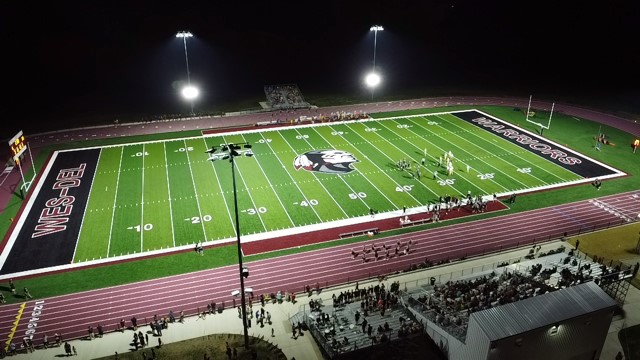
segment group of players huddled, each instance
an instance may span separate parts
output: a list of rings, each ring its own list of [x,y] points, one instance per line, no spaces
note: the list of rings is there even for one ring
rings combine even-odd
[[[426,170],[426,160],[427,152],[426,147],[424,153],[426,155],[421,159],[421,164],[417,163],[415,165],[415,169],[416,170],[412,171],[412,166],[411,162],[406,159],[402,159],[396,162],[395,164],[398,170],[403,171],[407,171],[411,174],[412,178],[421,179],[422,176],[421,169],[423,166]],[[454,172],[454,161],[455,157],[451,151],[446,151],[437,159],[437,167],[440,168],[444,167],[448,176],[452,176]],[[436,169],[433,173],[434,180],[438,178],[438,170]],[[467,164],[467,172],[471,169]]]

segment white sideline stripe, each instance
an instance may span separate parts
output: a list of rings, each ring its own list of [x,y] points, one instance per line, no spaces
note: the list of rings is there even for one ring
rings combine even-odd
[[[77,238],[76,239],[73,253],[71,261],[75,260],[75,256],[80,239],[82,233],[83,227],[84,222],[88,207],[89,207],[94,182],[98,173],[98,167],[102,152],[101,148],[96,164],[96,166],[89,190],[89,195],[87,196],[87,200],[83,214]]]
[[[117,199],[119,184],[119,177],[120,177],[122,161],[123,157],[124,147],[122,147],[117,175],[116,186],[116,190],[114,195],[114,199],[112,209],[111,223],[109,233],[108,246],[107,250],[106,257],[108,257],[110,252],[110,248],[113,230],[114,220],[116,207]]]
[[[165,169],[167,184],[168,195],[171,225],[172,241],[173,246],[175,247],[175,237],[174,226],[173,217],[172,202],[169,178],[168,171],[169,166],[168,163],[167,155],[166,142],[164,142],[163,145],[163,152],[165,163]]]

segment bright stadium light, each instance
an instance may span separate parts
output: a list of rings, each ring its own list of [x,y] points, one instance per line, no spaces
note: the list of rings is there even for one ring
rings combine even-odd
[[[189,85],[185,87],[184,87],[181,92],[183,97],[188,100],[192,100],[198,97],[199,95],[199,89],[194,86]]]
[[[243,324],[244,338],[245,349],[249,349],[249,341],[247,324],[246,297],[246,293],[254,291],[250,288],[245,289],[244,278],[249,276],[248,268],[243,266],[243,256],[241,244],[239,217],[237,194],[235,171],[235,158],[244,156],[249,157],[253,156],[252,145],[247,143],[236,144],[230,143],[226,143],[219,146],[215,146],[205,152],[210,155],[207,160],[214,162],[228,159],[231,165],[235,220],[235,227],[239,268],[240,290],[237,294],[241,296],[241,312]]]
[[[380,81],[380,77],[376,73],[376,60],[377,38],[377,31],[382,31],[385,29],[381,26],[377,25],[373,25],[369,30],[374,32],[374,43],[373,60],[373,64],[372,73],[367,76],[366,81],[367,85],[372,89],[371,95],[372,101],[374,96],[374,88],[378,85]]]
[[[176,38],[183,38],[185,56],[188,85],[182,90],[182,94],[186,99],[190,100],[191,110],[191,115],[194,115],[193,106],[193,100],[197,97],[199,93],[197,89],[192,87],[190,81],[190,74],[188,60],[187,45],[187,41],[186,43],[187,38],[193,37],[193,34],[187,31],[181,31],[176,34]],[[195,89],[195,96],[193,91],[192,89]]]
[[[366,85],[371,88],[374,88],[379,85],[381,81],[381,77],[377,74],[373,72],[371,73],[370,73],[366,76],[365,81]]]

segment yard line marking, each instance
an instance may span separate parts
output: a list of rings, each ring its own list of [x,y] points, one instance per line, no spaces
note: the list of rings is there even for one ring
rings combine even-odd
[[[274,187],[272,183],[270,181],[267,175],[261,165],[259,161],[259,158],[256,158],[256,162],[261,170],[265,178],[269,184],[272,191],[278,200],[283,210],[289,219],[291,223],[292,226],[296,226],[296,225],[291,218],[289,214],[289,213],[276,192]],[[243,141],[247,142],[245,137],[246,136],[242,135]]]
[[[473,181],[469,180],[463,173],[457,171],[456,176],[459,176],[464,179],[470,184],[474,187],[481,191],[482,193],[486,194],[490,193],[479,186]],[[420,138],[428,143],[430,147],[438,148],[442,153],[445,150],[439,146],[428,140],[426,136],[422,136],[413,130],[411,129],[407,129],[414,133]],[[437,159],[433,153],[427,153],[427,156],[435,161]],[[493,179],[489,179],[497,185],[501,187],[505,190],[509,190],[507,188],[498,183]],[[434,133],[428,129],[421,127],[425,130],[430,133]],[[395,118],[391,120],[398,124]],[[419,148],[417,150],[421,150],[417,145],[413,145]],[[453,145],[457,148],[460,148],[456,145]],[[467,194],[461,193],[462,196]],[[472,169],[477,171],[477,170],[470,167]],[[389,128],[390,131],[394,131],[392,130]],[[385,126],[384,124],[380,126]]]
[[[262,218],[260,211],[258,211],[259,207],[256,204],[245,182],[241,172],[238,166],[235,166],[235,163],[232,163],[232,168],[234,166],[237,171],[239,176],[248,195],[255,210],[255,214],[257,215],[261,222],[263,226],[263,231],[267,231],[267,228]],[[224,138],[226,137],[222,137],[225,144],[229,144],[231,142],[229,142]]]
[[[456,149],[458,149],[462,152],[467,154],[472,155],[469,151],[445,139],[446,142],[450,144]],[[513,189],[509,189],[500,183],[495,180],[495,178],[490,179],[486,179],[499,186],[507,192],[511,191]],[[490,193],[485,190],[474,182],[469,179],[466,180],[484,193]],[[425,130],[430,131],[421,124],[417,122],[413,118],[408,120]],[[492,169],[496,168],[481,160],[488,157],[476,156],[472,159],[479,160],[488,165]],[[444,128],[440,128],[448,134],[455,134],[454,132]],[[425,140],[434,146],[444,152],[444,149],[427,140]],[[469,166],[469,169],[471,169],[479,174],[482,174],[477,169],[472,166]],[[428,119],[424,116],[418,116],[423,120],[427,121]],[[435,156],[432,157],[435,159]]]
[[[96,178],[98,174],[97,170],[98,166],[101,156],[102,152],[101,148],[96,164],[96,170],[94,173],[90,187],[89,191],[89,195],[87,199],[87,205],[85,208],[85,212],[82,216],[81,224],[80,225],[80,229],[77,236],[75,245],[74,250],[71,261],[75,260],[75,256],[79,242],[82,232],[86,213],[87,215],[87,210],[90,203],[91,195],[95,179]]]
[[[527,185],[515,179],[504,172],[498,168],[491,165],[484,161],[483,161],[481,157],[476,157],[476,159],[485,164],[491,168],[505,175],[523,186],[523,188],[528,188]],[[464,149],[452,142],[443,137],[442,139],[453,146],[453,147],[461,150],[462,152],[470,154],[470,151]],[[483,152],[487,152],[483,148],[471,142],[466,141],[464,142],[469,143],[474,146],[481,149]],[[446,129],[441,127],[444,130],[448,133],[463,139],[462,137]],[[411,121],[418,126],[427,130],[424,126],[418,123],[412,119]],[[508,189],[494,180],[494,182],[509,192],[509,189]],[[424,120],[428,120],[425,117],[420,117]],[[479,171],[474,169],[472,170]]]
[[[289,172],[289,168],[284,165],[281,160],[279,156],[276,155],[275,157],[278,161],[286,170],[287,175],[291,178],[292,182],[296,187],[301,194],[304,200],[309,204],[309,200],[305,194],[300,188]],[[319,221],[323,221],[324,220],[320,217],[315,209],[315,207],[311,206],[311,207],[313,211],[316,215]],[[271,149],[273,154],[275,154],[272,147],[270,142],[265,141],[265,142],[270,149]],[[260,136],[264,139],[265,139],[264,135],[260,133]],[[286,212],[286,207],[285,210]]]
[[[112,236],[114,221],[116,206],[118,192],[119,184],[119,179],[122,162],[123,156],[124,146],[122,146],[121,149],[121,153],[118,171],[117,173],[116,188],[114,198],[110,229],[109,234],[109,239],[106,257],[109,257],[110,249],[110,247]]]
[[[140,234],[140,250],[141,254],[143,252],[144,236],[144,180],[144,174],[145,152],[145,144],[143,144],[142,153],[142,165],[141,174],[142,172],[141,181],[141,216],[141,220],[140,225],[141,223]]]
[[[360,173],[364,179],[368,182],[393,206],[397,205],[387,197],[385,193],[380,190],[377,186],[371,182],[367,176],[364,176],[364,174]],[[327,140],[323,135],[318,132],[316,128],[312,128],[319,136],[329,144],[333,144],[333,143]],[[381,173],[385,173],[373,162],[369,162],[379,169]],[[340,137],[341,138],[348,142],[344,137],[343,135],[339,135]],[[363,157],[368,158],[363,153]],[[333,129],[333,126],[328,126],[332,129]],[[358,148],[352,145],[350,145],[356,148],[357,149]],[[357,151],[361,152],[359,149]],[[367,207],[371,208],[370,206]],[[398,185],[397,182],[396,185]]]
[[[165,170],[167,182],[167,188],[168,192],[170,213],[171,223],[171,230],[172,234],[173,246],[174,248],[176,246],[175,241],[175,235],[172,210],[172,202],[171,198],[170,185],[168,171],[168,163],[166,151],[166,142],[163,142],[164,155],[165,163]]]
[[[220,194],[224,202],[229,218],[235,236],[237,236],[237,234],[235,224],[232,216],[230,211],[230,207],[228,204],[224,195],[225,193],[222,188],[217,172],[214,165],[212,161],[210,161],[211,168],[213,169],[216,180],[220,189]],[[201,137],[201,138],[205,145],[205,148],[208,149],[210,148],[206,142],[206,138],[205,137]]]
[[[345,218],[348,218],[349,216],[346,212],[332,195],[331,193],[320,180],[314,172],[311,172],[311,173],[315,180],[325,191],[344,214]],[[295,154],[297,154],[297,152],[295,149],[283,135],[282,132],[280,132],[276,133],[283,139]]]
[[[187,157],[187,164],[189,165],[191,180],[192,178],[192,184],[196,198],[198,208],[199,218],[202,219],[202,215],[201,208],[198,195],[197,190],[195,183],[191,165],[189,154],[189,151],[185,151],[185,153]],[[200,221],[200,222],[202,226],[204,238],[205,242],[207,239],[206,230],[204,226],[204,221]],[[185,149],[188,147],[185,139],[183,141]]]
[[[555,177],[564,182],[567,180],[545,169],[544,167],[532,165],[532,166],[545,172]],[[441,119],[446,122],[451,124],[456,127],[464,130],[464,128],[452,122],[445,119],[440,116],[437,117]],[[467,129],[467,133],[470,133],[476,137],[488,143],[488,140],[468,130]],[[540,181],[544,184],[550,184],[542,180],[537,177],[531,173],[528,174]],[[526,160],[519,156],[514,152],[510,152],[511,154],[520,159],[526,161]],[[499,143],[494,145],[504,150],[507,151],[504,147],[500,146]],[[510,163],[504,159],[506,163]],[[565,170],[564,167],[560,169]],[[491,134],[494,135],[496,134]]]
[[[378,132],[374,133],[390,144],[409,157],[409,158],[414,160],[418,163],[420,162],[413,158],[410,154],[399,148],[394,144],[387,139],[386,139]],[[391,132],[395,134],[400,138],[404,138],[400,134],[396,133],[392,128],[388,127],[381,122],[379,122],[379,125],[385,128]],[[419,183],[430,191],[436,196],[440,196],[438,194],[420,180],[417,182]],[[461,195],[465,195],[453,185],[447,185],[450,187]],[[419,150],[422,150],[416,144],[410,141],[406,142]],[[419,135],[409,128],[405,129],[408,130],[416,134],[416,137],[420,139]],[[477,186],[473,183],[470,183],[476,187],[480,190],[483,190]],[[430,157],[435,158],[433,155],[426,153]],[[424,175],[429,175],[429,171],[428,173]],[[438,148],[440,147],[433,145]],[[396,123],[398,121],[393,121]],[[423,167],[426,169],[426,166]]]
[[[339,176],[339,178],[354,194],[358,192],[352,188],[350,184],[346,182],[343,176]],[[358,196],[357,198],[366,206],[366,208],[372,209],[372,208],[362,197]],[[308,139],[303,137],[303,139],[312,149],[314,148],[310,143]],[[296,132],[300,135],[302,135],[299,130],[300,129],[296,128]],[[317,133],[322,137],[317,131],[315,128],[310,128],[313,130]],[[332,144],[329,142],[323,138],[328,144]],[[367,177],[363,176],[362,177],[366,179],[366,178]]]
[[[371,161],[371,164],[378,168],[380,172],[385,175],[398,187],[402,187],[402,185],[394,180],[390,175],[379,167],[375,162]],[[347,124],[347,128],[352,129],[352,134],[354,134],[365,140],[365,142],[376,148],[371,142],[359,133],[359,131]],[[424,205],[423,203],[413,196],[410,192],[406,192],[406,194],[413,198],[417,204]],[[393,160],[385,153],[381,151],[383,155],[393,162]],[[372,184],[378,191],[382,192],[382,191]],[[344,138],[343,134],[339,136]],[[365,155],[364,155],[367,159],[369,158]],[[421,180],[417,182],[422,183]],[[397,148],[393,143],[392,145]],[[392,204],[397,205],[392,202]],[[332,129],[335,127],[331,127]],[[397,149],[401,151],[403,150]]]

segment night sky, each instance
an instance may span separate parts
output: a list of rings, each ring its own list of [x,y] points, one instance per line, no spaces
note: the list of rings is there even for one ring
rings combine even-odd
[[[177,1],[170,4],[147,1],[114,1],[10,2],[1,9],[4,81],[3,118],[14,124],[3,129],[2,138],[9,138],[21,128],[28,133],[91,124],[97,118],[104,120],[155,114],[189,112],[189,106],[178,96],[179,85],[187,81],[183,42],[174,35],[183,29],[196,35],[187,41],[191,82],[200,86],[202,94],[196,104],[195,111],[215,111],[221,104],[247,99],[264,99],[263,85],[296,83],[307,97],[318,94],[337,94],[367,98],[362,76],[372,67],[374,34],[368,28],[377,23],[386,29],[378,34],[376,64],[385,81],[376,93],[379,98],[396,95],[454,91],[486,89],[497,95],[551,94],[607,98],[639,104],[640,12],[636,1],[605,1],[592,5],[582,1],[528,2],[400,0],[392,1],[212,1]]]

